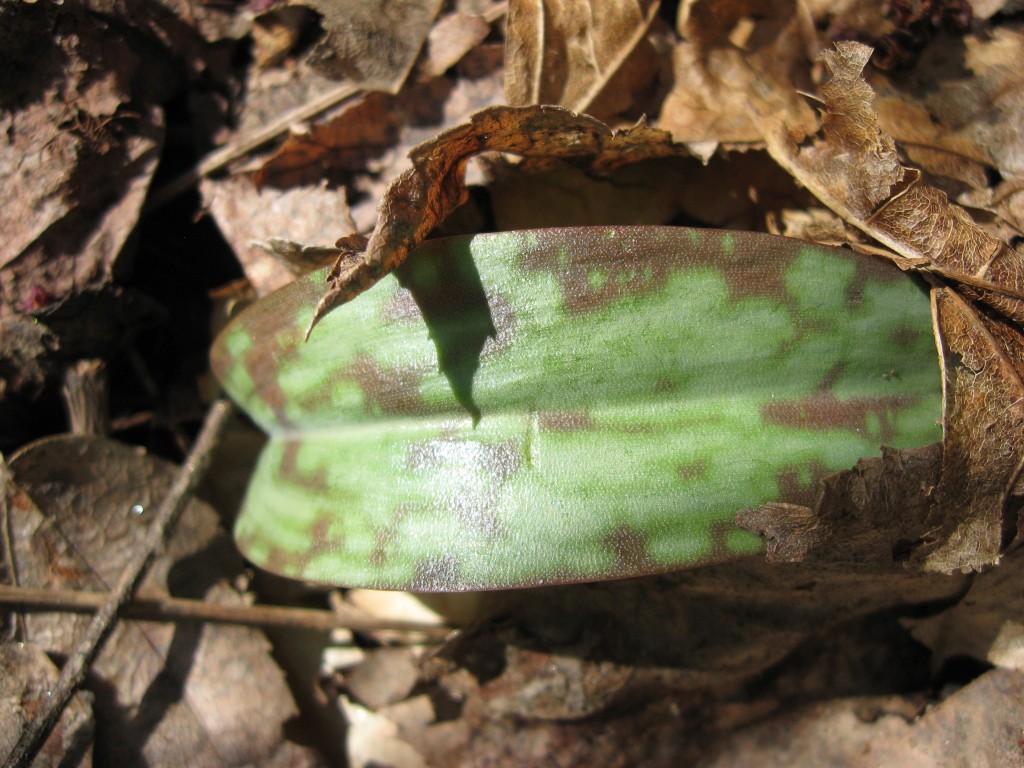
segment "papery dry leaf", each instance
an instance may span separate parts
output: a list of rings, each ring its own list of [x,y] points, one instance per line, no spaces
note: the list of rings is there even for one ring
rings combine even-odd
[[[799,144],[782,121],[769,116],[765,102],[752,101],[752,110],[766,119],[768,145],[773,157],[836,213],[898,253],[893,259],[903,267],[923,269],[953,282],[956,290],[969,299],[980,300],[1020,324],[1024,318],[1024,258],[982,232],[962,209],[950,204],[943,193],[918,181],[916,173],[900,165],[893,140],[880,129],[871,105],[873,93],[860,74],[872,51],[859,43],[842,43],[823,55],[834,76],[821,90],[824,101],[821,140]],[[1024,433],[1019,429],[1024,418],[1023,341],[1019,329],[966,304],[949,286],[935,294],[936,334],[942,347],[946,379],[945,434],[942,478],[936,490],[933,522],[935,537],[916,549],[913,558],[927,568],[942,571],[979,568],[997,561],[1000,550],[1016,532],[1016,520],[1003,520],[1024,460]]]
[[[840,245],[849,241],[849,234],[842,221],[832,212],[822,208],[813,208],[806,210],[786,209],[780,212],[778,219],[768,220],[768,232],[816,243]]]
[[[674,83],[663,104],[658,120],[659,127],[669,130],[676,140],[688,144],[705,160],[715,152],[718,145],[759,145],[763,143],[763,130],[758,119],[750,115],[749,102],[753,95],[763,98],[771,92],[774,112],[786,115],[787,125],[810,126],[813,122],[811,112],[795,97],[794,88],[809,88],[809,61],[819,47],[813,21],[803,2],[743,2],[717,3],[698,0],[684,5],[678,20],[679,33],[685,39],[672,50]],[[736,69],[739,58],[760,78],[756,83]]]
[[[770,100],[752,100],[750,108],[764,120],[766,137],[772,157],[841,217],[897,252],[901,267],[932,270],[961,284],[991,289],[987,298],[1000,310],[1024,322],[1024,305],[1010,298],[1002,299],[999,295],[1024,296],[1024,258],[983,233],[962,209],[950,204],[942,192],[917,182],[917,173],[900,165],[893,140],[881,130],[871,104],[873,93],[860,75],[872,52],[869,47],[856,43],[838,43],[835,50],[822,54],[833,73],[833,79],[821,88],[825,111],[822,118],[823,140],[799,146],[791,126],[772,113]]]
[[[258,244],[279,237],[327,246],[339,237],[339,232],[351,231],[353,225],[344,189],[328,188],[326,184],[294,188],[282,191],[272,188],[257,190],[249,179],[243,176],[234,176],[224,179],[205,179],[199,184],[204,203],[216,220],[221,231],[241,263],[246,276],[259,295],[265,295],[293,280],[295,272],[267,254]]]
[[[380,202],[379,219],[360,263],[331,273],[328,290],[318,303],[309,331],[330,309],[351,299],[402,263],[409,251],[465,199],[464,167],[469,158],[484,151],[499,151],[530,157],[585,161],[597,172],[650,158],[688,156],[686,149],[673,143],[668,133],[649,127],[643,120],[631,129],[614,132],[596,119],[555,107],[495,107],[475,113],[468,123],[449,130],[413,149],[409,156],[414,166],[396,179]]]
[[[0,316],[30,312],[76,290],[109,283],[125,242],[134,229],[158,158],[164,130],[161,110],[147,104],[144,84],[138,76],[140,55],[124,36],[111,36],[103,24],[75,7],[56,11],[64,28],[74,28],[76,34],[53,38],[50,26],[38,32],[29,67],[0,83],[0,137],[0,279]],[[17,24],[17,15],[37,13],[28,4],[7,5],[3,24]]]
[[[310,764],[303,752],[282,741],[281,727],[296,709],[281,672],[269,655],[269,645],[258,631],[240,627],[124,622],[117,625],[91,669],[97,692],[97,740],[109,765],[215,766],[264,762],[288,752],[295,765]],[[11,457],[11,472],[25,494],[22,503],[11,505],[11,527],[19,583],[28,586],[63,586],[105,591],[116,581],[147,530],[149,510],[168,490],[175,468],[139,450],[100,438],[57,437],[34,443]],[[218,526],[216,513],[196,500],[190,502],[169,542],[167,554],[157,559],[143,584],[182,596],[237,603],[241,600],[228,583],[242,568],[230,539]],[[25,619],[29,638],[54,654],[67,655],[90,617],[34,614]]]
[[[265,252],[275,257],[277,261],[285,266],[296,276],[301,275],[318,268],[330,265],[337,260],[343,250],[335,246],[326,246],[306,245],[282,238],[270,238],[264,242],[253,242],[256,246]],[[365,247],[365,240],[357,250],[361,252]],[[352,237],[361,237],[356,234]]]
[[[876,106],[883,129],[904,146],[912,160],[918,147],[932,148],[952,156],[950,161],[973,162],[997,169],[1006,178],[1024,178],[1024,137],[1019,129],[1024,116],[1024,94],[1019,75],[1024,67],[1024,35],[1016,29],[999,26],[982,35],[968,35],[953,41],[941,41],[925,51],[914,70],[893,81],[874,78],[873,83],[878,94]]]
[[[932,540],[914,555],[926,569],[935,571],[976,570],[997,562],[1003,549],[1018,535],[1017,511],[1012,497],[1022,495],[1022,472],[1024,465],[1024,341],[1019,328],[998,317],[988,316],[949,287],[933,290],[933,307],[944,372],[945,418],[942,480],[936,488]]]
[[[369,161],[385,152],[398,140],[399,119],[392,96],[375,92],[347,108],[331,120],[319,123],[304,132],[291,134],[273,156],[264,163],[254,175],[254,181],[258,189],[270,185],[281,188],[309,185],[366,169]]]
[[[0,645],[0,755],[8,756],[12,753],[20,733],[36,715],[58,681],[59,669],[39,646],[29,643],[6,642]],[[89,768],[93,765],[92,736],[94,727],[93,714],[87,694],[79,692],[71,700],[32,764],[33,768]]]
[[[506,42],[506,98],[511,105],[541,104],[560,105],[577,112],[586,111],[642,41],[658,10],[658,0],[618,0],[596,3],[586,0],[524,0],[510,4]]]
[[[406,78],[441,7],[441,0],[301,0],[299,4],[313,9],[321,15],[325,35],[310,55],[310,62],[321,73],[336,80],[349,80],[363,89],[395,93]]]
[[[881,458],[861,459],[853,469],[823,477],[817,502],[813,508],[796,504],[773,503],[737,513],[737,525],[765,537],[769,562],[804,562],[841,569],[845,572],[902,572],[913,545],[931,532],[933,525],[931,491],[939,481],[942,452],[940,445],[934,444],[922,448],[898,451],[883,448]],[[899,517],[894,519],[893,510],[899,510]]]
[[[490,25],[483,17],[457,12],[443,15],[430,30],[423,58],[417,68],[417,75],[422,78],[438,77],[461,60],[466,53],[481,43],[490,32]]]
[[[321,128],[317,127],[288,143],[299,148],[298,155],[291,157],[284,148],[275,155],[285,167],[294,163],[297,173],[310,178],[311,186],[299,186],[280,192],[270,186],[256,191],[250,179],[239,175],[221,179],[205,177],[199,185],[206,205],[241,261],[247,276],[261,296],[290,281],[294,275],[253,243],[279,238],[326,247],[342,234],[373,229],[376,205],[390,181],[410,164],[402,153],[423,139],[436,136],[439,128],[463,121],[472,112],[501,98],[500,72],[479,75],[478,79],[460,78],[453,89],[445,77],[409,85],[393,100],[384,94],[373,94],[362,103]],[[323,171],[315,162],[305,165],[313,152],[329,158],[334,151],[328,146],[315,145],[310,139],[316,135],[339,140],[339,155],[358,159],[360,142],[368,140],[381,157],[373,173],[344,173],[346,188],[330,187],[322,181]],[[389,144],[380,141],[375,119],[389,125]],[[272,159],[265,175],[273,180],[278,160]],[[365,161],[354,166],[365,168]],[[293,172],[285,170],[283,179]]]

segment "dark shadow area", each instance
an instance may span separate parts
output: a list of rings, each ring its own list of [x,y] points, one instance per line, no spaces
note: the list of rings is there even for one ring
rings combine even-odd
[[[394,272],[400,285],[409,291],[421,312],[438,354],[439,369],[449,382],[457,400],[473,418],[474,426],[480,421],[481,413],[473,398],[473,379],[479,368],[481,353],[488,338],[496,336],[496,331],[485,291],[478,271],[468,248],[468,240],[456,247],[423,247]]]

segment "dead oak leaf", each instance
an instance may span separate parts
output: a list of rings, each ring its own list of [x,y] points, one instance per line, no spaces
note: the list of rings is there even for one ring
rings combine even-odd
[[[926,270],[982,292],[992,306],[1020,322],[1024,322],[1024,305],[1018,299],[1024,296],[1024,257],[979,230],[964,210],[950,203],[943,192],[919,182],[917,171],[901,166],[893,139],[883,132],[872,106],[873,92],[861,76],[872,50],[860,43],[844,42],[821,55],[834,77],[821,88],[823,107],[820,138],[813,139],[785,122],[785,116],[773,111],[773,100],[756,98],[749,103],[753,113],[763,121],[768,149],[774,159],[820,200],[847,221],[894,251],[894,260],[903,268]]]

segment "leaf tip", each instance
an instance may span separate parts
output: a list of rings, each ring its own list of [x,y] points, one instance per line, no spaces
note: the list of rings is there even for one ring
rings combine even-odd
[[[339,292],[336,286],[332,285],[318,301],[309,324],[306,329],[303,338],[304,342],[308,342],[312,332],[319,323],[330,311],[334,306],[336,302],[336,297]]]

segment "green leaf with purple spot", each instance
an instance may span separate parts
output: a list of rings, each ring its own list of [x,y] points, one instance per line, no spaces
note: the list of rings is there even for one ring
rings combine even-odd
[[[301,279],[247,309],[219,336],[212,353],[214,369],[233,398],[270,434],[235,528],[244,555],[260,566],[291,577],[345,585],[428,591],[490,589],[626,577],[691,566],[759,550],[760,541],[734,525],[735,511],[773,501],[810,502],[817,479],[879,452],[879,446],[912,447],[940,440],[940,379],[927,295],[915,281],[884,262],[768,235],[658,227],[597,227],[501,233],[427,242],[394,274],[325,317],[307,343],[302,338],[323,287],[323,271]]]

